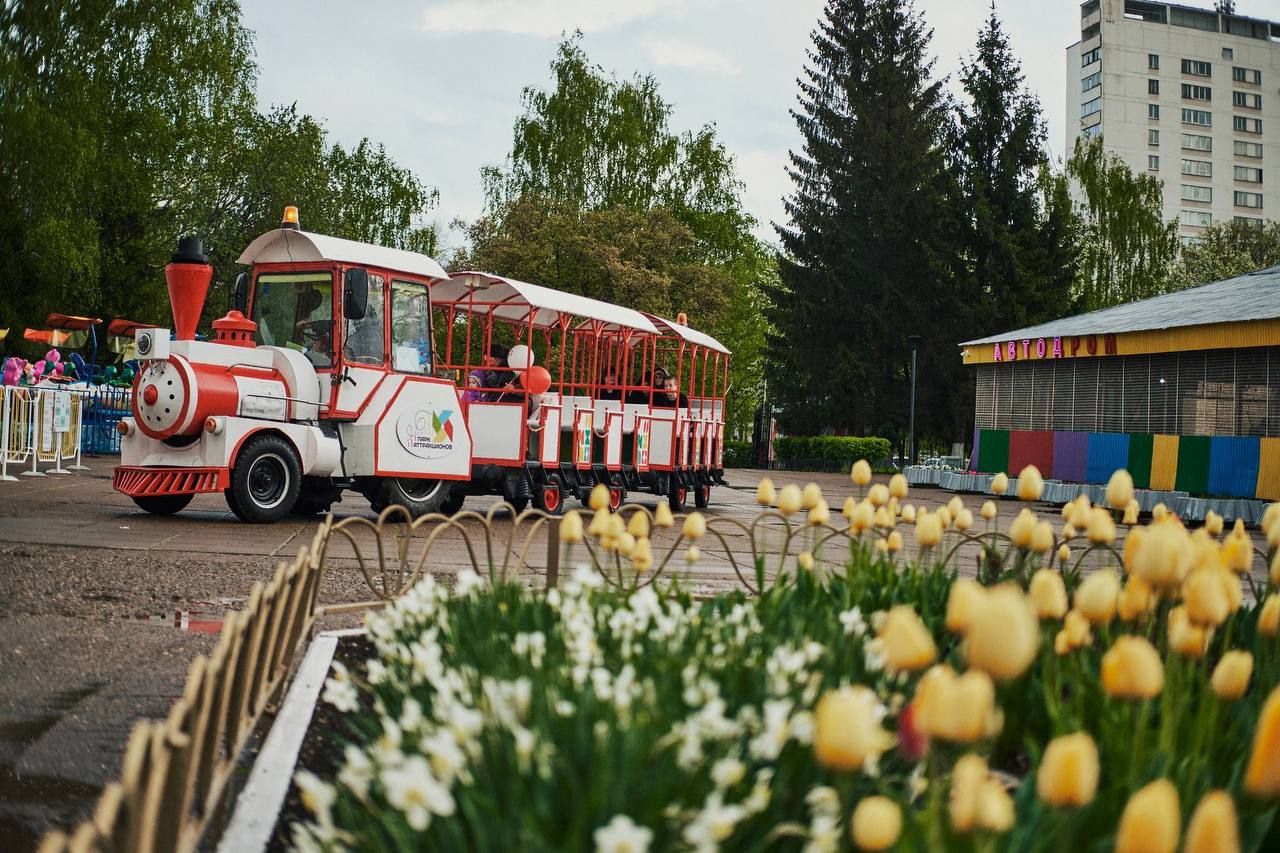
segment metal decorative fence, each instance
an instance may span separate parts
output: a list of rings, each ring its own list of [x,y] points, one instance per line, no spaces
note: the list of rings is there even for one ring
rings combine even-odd
[[[246,609],[229,613],[217,646],[211,656],[195,659],[184,690],[163,722],[142,721],[135,725],[125,752],[120,779],[106,785],[92,817],[69,835],[55,830],[43,839],[40,852],[127,851],[131,853],[164,853],[195,850],[213,814],[217,811],[241,753],[258,720],[282,686],[299,644],[313,629],[322,550],[315,541],[310,550],[303,548],[292,564],[281,564],[269,585],[254,584]]]
[[[83,427],[81,445],[84,453],[89,455],[114,454],[119,453],[121,437],[116,428],[122,417],[127,416],[131,412],[132,389],[102,386],[86,394],[83,399]]]

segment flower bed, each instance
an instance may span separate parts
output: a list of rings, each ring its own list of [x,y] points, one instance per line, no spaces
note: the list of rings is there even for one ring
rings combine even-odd
[[[330,738],[336,773],[298,772],[294,781],[308,815],[288,828],[298,849],[666,850],[993,849],[1280,850],[1273,805],[1280,794],[1280,595],[1246,597],[1240,578],[1254,555],[1241,531],[1190,534],[1170,515],[1129,532],[1122,555],[1110,550],[1122,512],[1070,504],[1063,527],[1051,531],[1022,515],[1001,534],[993,506],[974,514],[958,504],[929,511],[907,504],[905,483],[896,478],[845,504],[844,540],[822,542],[830,514],[817,490],[760,494],[786,521],[813,522],[793,535],[811,547],[757,597],[725,593],[700,602],[673,585],[654,584],[647,524],[624,525],[605,510],[592,523],[591,559],[610,566],[607,573],[582,565],[560,589],[540,594],[464,571],[452,593],[430,578],[366,623],[375,654],[359,667],[336,665],[323,699],[342,715]],[[962,541],[981,549],[981,582],[957,579],[950,555]],[[584,525],[571,515],[562,526],[571,561]],[[685,539],[697,539],[706,528],[696,516],[684,528]],[[1030,499],[1034,475],[1018,481]],[[1113,502],[1126,505],[1122,481]]]

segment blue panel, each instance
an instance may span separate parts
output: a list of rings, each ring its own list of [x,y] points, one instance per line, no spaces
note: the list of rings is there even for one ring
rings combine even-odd
[[[1129,435],[1124,433],[1089,433],[1088,438],[1088,451],[1086,469],[1086,483],[1106,483],[1115,471],[1127,467],[1129,448]]]
[[[1211,495],[1250,498],[1254,497],[1259,469],[1260,441],[1258,437],[1213,437],[1210,442],[1210,458],[1208,490]]]

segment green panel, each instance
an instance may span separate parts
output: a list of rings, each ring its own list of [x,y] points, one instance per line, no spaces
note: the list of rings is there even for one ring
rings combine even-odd
[[[1136,488],[1145,489],[1150,488],[1150,479],[1154,441],[1154,434],[1130,434],[1128,460],[1127,467]]]
[[[1207,436],[1179,436],[1177,469],[1175,489],[1197,495],[1207,494],[1209,478],[1211,437]]]
[[[1007,472],[1009,457],[1010,433],[1006,430],[994,430],[982,429],[980,435],[978,471],[985,473]]]

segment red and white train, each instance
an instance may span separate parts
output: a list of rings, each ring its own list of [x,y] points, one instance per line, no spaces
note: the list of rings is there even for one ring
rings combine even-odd
[[[113,485],[149,513],[172,514],[185,508],[195,494],[221,492],[239,519],[270,523],[290,513],[323,513],[349,489],[362,494],[376,510],[399,504],[414,514],[458,511],[468,495],[499,494],[516,506],[560,512],[567,497],[585,500],[596,483],[607,484],[615,508],[630,491],[658,494],[682,510],[690,496],[703,507],[723,475],[724,419],[730,352],[714,338],[676,322],[605,302],[480,272],[448,273],[425,255],[301,231],[295,207],[287,209],[281,227],[257,238],[238,259],[253,268],[236,279],[234,309],[214,323],[211,341],[194,339],[212,273],[197,238],[184,238],[166,271],[175,329],[138,329],[137,352],[144,365],[135,382],[132,416],[121,420],[121,459]]]

